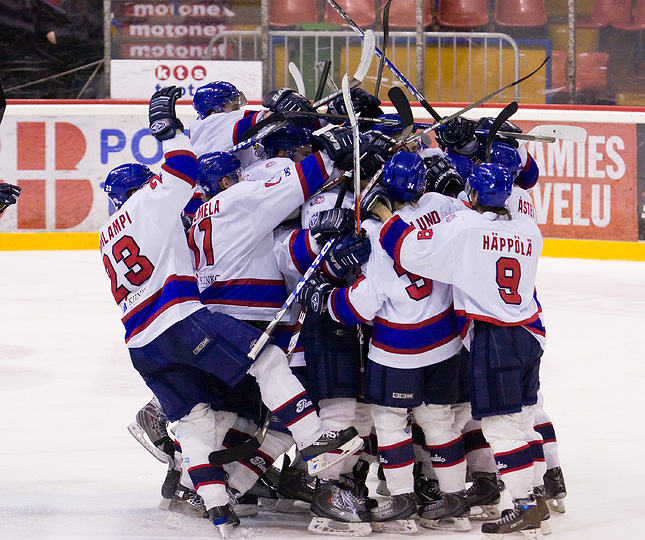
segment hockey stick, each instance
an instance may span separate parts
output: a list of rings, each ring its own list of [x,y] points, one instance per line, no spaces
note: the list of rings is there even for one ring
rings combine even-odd
[[[383,51],[379,61],[375,86],[375,90],[374,94],[378,99],[384,65],[389,37],[389,13],[392,0],[387,0],[386,4],[383,9],[382,25],[383,27]]]
[[[587,138],[587,130],[579,126],[557,125],[541,125],[535,127],[528,132],[527,136],[533,136],[530,140],[542,140],[545,138],[555,139],[547,142],[555,142],[555,140],[568,140],[578,143],[584,143]],[[525,144],[526,140],[524,140],[519,144],[521,145]],[[500,135],[506,135],[501,133],[500,133]]]
[[[490,156],[493,143],[499,129],[511,116],[517,112],[518,108],[517,102],[513,101],[506,106],[499,114],[496,118],[488,131],[486,142],[486,162],[490,162]]]
[[[346,73],[342,80],[341,86],[342,90],[343,98],[351,126],[353,138],[353,170],[354,184],[355,206],[356,234],[360,237],[361,225],[360,202],[360,138],[357,117],[352,103],[349,85],[349,77]]]
[[[295,63],[289,62],[288,68],[291,75],[295,82],[298,93],[305,97],[306,94],[306,89],[302,75]]]
[[[5,112],[6,106],[6,99],[4,93],[3,87],[1,81],[0,82],[0,123],[1,123]]]
[[[362,83],[371,65],[376,48],[375,43],[375,34],[371,29],[361,34],[363,38],[363,45],[361,57],[358,68],[349,84],[351,88],[357,86]],[[334,99],[342,94],[342,90],[339,90],[313,103],[313,108],[316,109],[330,102]]]
[[[400,87],[392,87],[388,92],[388,96],[401,119],[402,132],[401,132],[399,140],[404,142],[410,135],[415,127],[413,115],[409,101],[405,94]]]
[[[392,72],[415,97],[415,98],[431,115],[437,122],[442,118],[432,107],[425,98],[403,75],[392,63],[389,59],[387,59],[382,51],[375,47],[374,51],[379,58],[383,57],[385,58],[384,62]],[[355,32],[362,36],[364,36],[368,31],[363,31],[343,9],[335,0],[327,0],[330,4]]]
[[[322,97],[323,92],[328,79],[328,77],[333,85],[333,80],[329,76],[330,70],[332,63],[330,59],[322,63],[320,62],[316,64],[316,68],[320,70],[320,78],[318,86],[316,93],[314,97],[314,102],[319,101]],[[337,90],[337,88],[334,89]]]
[[[475,102],[467,106],[448,116],[442,118],[430,126],[414,136],[413,139],[419,138],[425,134],[426,134],[449,122],[455,118],[482,104],[492,98],[500,94],[506,90],[524,81],[532,76],[536,73],[543,67],[550,57],[546,57],[542,63],[537,68],[527,75],[497,90]]]
[[[212,466],[220,466],[247,458],[253,455],[260,447],[265,439],[266,433],[271,422],[272,417],[272,413],[269,409],[264,417],[263,424],[256,434],[242,443],[232,447],[214,451],[209,453],[209,461]]]

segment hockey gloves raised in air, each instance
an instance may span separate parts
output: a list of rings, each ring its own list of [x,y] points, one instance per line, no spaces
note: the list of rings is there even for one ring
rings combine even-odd
[[[372,207],[377,203],[384,205],[391,213],[393,210],[393,205],[392,201],[384,187],[376,183],[365,196],[364,195],[361,201],[361,215],[373,217],[378,220],[378,216],[372,216],[371,211]]]
[[[344,171],[353,170],[353,146],[354,142],[351,128],[340,126],[331,129],[319,135],[313,135],[312,149],[314,152],[324,150],[337,168]]]
[[[289,88],[283,88],[278,90],[274,90],[268,93],[263,100],[262,105],[272,111],[277,112],[290,111],[315,113],[315,110],[307,98]],[[289,118],[289,122],[294,125],[301,128],[316,129],[320,127],[317,119],[304,116],[300,118]]]
[[[396,140],[377,131],[368,131],[361,135],[361,143],[360,147],[361,153],[361,176],[364,178],[371,178],[382,168],[384,164],[392,155],[392,149],[396,143]]]
[[[327,307],[327,300],[334,287],[330,284],[324,276],[319,274],[315,274],[306,283],[297,297],[297,301],[303,306],[319,315],[326,311]]]
[[[454,198],[464,189],[464,183],[462,178],[450,162],[439,155],[433,155],[424,159],[426,166],[426,192],[436,192]]]
[[[161,141],[167,140],[175,137],[176,130],[184,131],[184,127],[181,121],[177,118],[175,110],[175,103],[182,93],[182,88],[173,86],[163,88],[152,95],[149,105],[149,130],[152,135]]]
[[[479,144],[475,135],[475,131],[478,126],[478,121],[468,119],[461,117],[456,117],[444,125],[437,128],[435,132],[438,144],[444,149],[449,149],[456,153],[468,156],[473,154],[477,151]]]
[[[485,134],[479,135],[477,137],[481,145],[485,148],[487,144],[487,135],[495,120],[495,117],[482,117],[478,122],[476,129],[485,132]],[[497,131],[509,133],[522,133],[522,129],[520,127],[509,121],[505,121]],[[516,138],[497,135],[494,141],[500,141],[510,145],[516,148],[519,146],[519,142]]]
[[[7,183],[0,183],[0,214],[9,206],[16,203],[21,190],[19,186]]]
[[[311,236],[318,244],[322,246],[334,236],[339,236],[343,237],[349,234],[355,227],[355,219],[353,210],[345,208],[333,208],[316,213],[311,219],[309,225],[309,231]]]
[[[353,107],[355,113],[359,114],[363,117],[368,118],[375,118],[383,114],[383,110],[380,107],[381,101],[375,96],[360,88],[356,87],[350,89],[350,94]],[[331,101],[328,105],[327,113],[347,116],[347,111],[343,96],[339,95]],[[332,120],[330,118],[330,123],[343,123],[343,120],[338,119]]]
[[[371,244],[362,229],[360,237],[353,231],[339,242],[335,244],[327,256],[328,262],[327,269],[335,278],[344,279],[351,270],[357,268],[366,263],[369,258],[371,251]]]

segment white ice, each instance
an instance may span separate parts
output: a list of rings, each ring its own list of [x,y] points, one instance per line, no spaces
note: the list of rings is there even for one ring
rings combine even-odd
[[[166,513],[156,508],[166,467],[152,458],[125,430],[137,411],[151,395],[131,365],[123,340],[123,329],[97,251],[51,252],[0,252],[0,409],[3,421],[0,444],[0,539],[88,539],[219,538],[213,526],[175,530],[165,526]],[[642,465],[645,455],[645,358],[642,341],[645,324],[645,262],[572,260],[544,258],[540,263],[538,289],[546,319],[549,340],[543,362],[542,383],[546,409],[555,426],[568,490],[566,515],[552,515],[553,540],[645,539],[645,476]],[[306,530],[309,517],[265,514],[244,520],[236,538],[271,540],[312,537]],[[477,523],[470,533],[420,532],[412,536],[439,539],[481,537]],[[394,539],[395,535],[372,533],[384,540]]]

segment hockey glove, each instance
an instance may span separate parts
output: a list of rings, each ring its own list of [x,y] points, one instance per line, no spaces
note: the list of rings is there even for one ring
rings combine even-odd
[[[447,196],[456,198],[459,193],[464,190],[464,184],[463,180],[456,170],[448,160],[438,155],[434,155],[424,159],[426,166],[426,191],[440,193]]]
[[[270,91],[265,97],[262,103],[263,107],[275,112],[289,111],[316,112],[308,99],[290,88],[281,88],[283,89]],[[302,118],[290,118],[289,122],[297,127],[313,129],[318,129],[318,124],[317,119],[303,116]]]
[[[339,236],[344,237],[355,228],[355,219],[353,210],[345,208],[333,208],[316,213],[311,219],[309,226],[310,235],[319,245],[323,245],[334,236]]]
[[[319,315],[327,310],[327,300],[334,287],[329,283],[325,277],[319,274],[314,274],[305,284],[301,291],[297,296],[297,301],[303,306]]]
[[[151,134],[161,141],[167,140],[175,137],[176,130],[184,131],[184,127],[180,120],[177,118],[175,110],[175,103],[182,93],[182,89],[174,86],[170,86],[161,89],[153,94],[150,100],[149,107],[149,130]]]
[[[16,203],[21,190],[19,186],[7,183],[0,183],[0,213],[2,213],[6,207]]]
[[[493,123],[496,119],[492,117],[481,117],[475,129],[484,131],[487,133],[478,136],[479,141],[485,148],[487,143],[487,136]],[[497,131],[513,133],[522,133],[522,129],[518,126],[511,122],[505,121]],[[495,140],[503,142],[517,148],[519,145],[519,141],[512,137],[495,136]]]
[[[338,126],[318,135],[313,136],[312,150],[315,152],[320,150],[324,150],[338,169],[345,171],[353,170],[353,146],[354,142],[351,128],[347,127]]]
[[[370,209],[377,203],[384,205],[391,213],[393,210],[393,205],[392,201],[384,187],[376,183],[365,196],[361,199],[361,215],[373,217],[378,220],[378,216],[372,215]]]
[[[360,113],[362,117],[371,118],[375,118],[383,114],[383,110],[379,107],[381,102],[377,97],[360,88],[357,87],[350,89],[351,100],[354,110],[357,114]],[[331,114],[348,115],[343,96],[339,95],[328,104],[327,112]],[[342,120],[336,120],[331,123],[342,123]]]
[[[362,229],[360,237],[353,231],[339,242],[334,245],[328,256],[328,268],[332,276],[339,279],[344,279],[352,269],[357,268],[368,261],[371,251],[371,244],[369,240],[365,235],[365,231]]]
[[[392,148],[397,143],[394,139],[377,131],[369,131],[361,135],[360,151],[361,155],[361,174],[363,178],[370,178],[376,174],[390,157]]]
[[[464,155],[472,155],[479,148],[479,143],[475,136],[475,131],[478,125],[477,121],[472,120],[461,117],[456,117],[444,125],[437,128],[436,133],[437,141],[442,148],[446,149],[450,149],[456,153]]]

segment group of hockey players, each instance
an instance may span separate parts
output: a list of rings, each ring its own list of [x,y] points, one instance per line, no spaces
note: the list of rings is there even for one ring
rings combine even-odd
[[[495,539],[516,531],[536,539],[549,532],[550,509],[563,513],[566,493],[553,429],[539,395],[539,367],[546,337],[534,283],[542,242],[529,192],[538,180],[537,165],[513,135],[522,131],[507,121],[498,136],[492,118],[474,120],[458,117],[434,129],[438,147],[432,148],[396,115],[383,115],[378,98],[357,87],[351,90],[351,104],[360,121],[358,137],[346,120],[348,95],[333,98],[326,109],[336,117],[321,115],[304,96],[287,87],[267,94],[259,110],[249,110],[243,93],[227,81],[205,84],[194,93],[193,105],[198,116],[186,135],[174,109],[181,89],[165,87],[150,98],[150,132],[163,144],[164,162],[158,175],[139,163],[124,164],[110,171],[103,186],[116,209],[100,232],[100,251],[125,328],[125,338],[132,362],[154,395],[128,428],[141,444],[169,467],[162,489],[162,507],[178,515],[210,520],[224,537],[246,517],[263,510],[312,512],[310,532],[360,537],[378,531],[406,534],[418,530],[469,531],[473,520],[483,520],[482,533]],[[504,488],[512,497],[513,507],[499,511]],[[376,494],[366,485],[370,473],[379,475]],[[356,168],[354,148],[359,148],[360,164]]]

